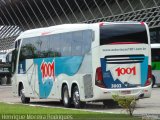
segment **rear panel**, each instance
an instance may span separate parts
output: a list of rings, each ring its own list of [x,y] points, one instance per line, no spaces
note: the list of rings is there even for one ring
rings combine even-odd
[[[146,50],[149,47],[146,45],[137,45],[119,45],[115,47],[118,47],[114,49],[112,44],[107,46],[101,46],[100,49],[100,62],[102,70],[103,77],[103,81],[106,88],[128,88],[132,87],[145,86],[146,80],[147,80],[148,68],[148,54]]]
[[[120,88],[126,88],[141,87],[145,86],[148,79],[149,57],[150,59],[149,54],[150,54],[149,50],[150,48],[148,44],[148,38],[146,28],[144,23],[133,24],[129,23],[127,24],[113,24],[101,25],[100,28],[100,45],[99,49],[100,57],[100,67],[102,71],[101,72],[104,86],[103,87],[111,89]]]

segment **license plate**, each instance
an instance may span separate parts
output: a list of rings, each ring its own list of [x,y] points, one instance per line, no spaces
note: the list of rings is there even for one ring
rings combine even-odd
[[[131,91],[121,91],[122,94],[131,94]]]

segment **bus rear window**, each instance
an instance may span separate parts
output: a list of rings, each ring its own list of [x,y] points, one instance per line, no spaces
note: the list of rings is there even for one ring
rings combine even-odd
[[[146,30],[145,25],[139,24],[112,24],[108,25],[105,25],[100,27],[100,45],[111,44],[120,44],[127,43],[125,44],[134,43],[132,44],[141,43],[148,44],[147,34]]]

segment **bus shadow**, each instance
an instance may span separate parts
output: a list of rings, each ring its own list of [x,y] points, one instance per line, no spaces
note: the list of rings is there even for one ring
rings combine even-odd
[[[91,102],[87,103],[86,104],[82,109],[86,109],[90,110],[88,109],[97,110],[112,109],[121,109],[121,107],[117,105],[108,107],[103,105],[103,104],[99,102],[97,103],[89,103]],[[41,106],[44,107],[42,106],[49,107],[54,107],[52,108],[56,107],[65,108],[61,102],[57,101],[34,101],[29,103],[36,106]],[[72,108],[74,108],[73,104],[71,107]]]
[[[63,104],[61,102],[57,101],[32,101],[34,102],[30,102],[30,104],[35,105],[36,105],[39,106],[37,105],[41,106],[54,107],[63,107]]]
[[[121,108],[121,107],[117,105],[111,106],[106,106],[101,103],[87,103],[85,107],[85,109],[89,109],[98,110],[111,109],[117,109]]]

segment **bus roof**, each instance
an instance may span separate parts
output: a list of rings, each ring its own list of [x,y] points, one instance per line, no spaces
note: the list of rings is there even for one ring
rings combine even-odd
[[[70,31],[74,30],[79,29],[77,30],[83,29],[81,30],[86,29],[87,29],[89,24],[86,24],[82,23],[80,24],[65,24],[53,26],[41,28],[39,28],[28,30],[20,34],[20,35],[17,39],[17,40],[20,39],[32,37],[47,35],[51,34],[58,33],[58,31],[69,31],[68,29],[70,29]]]
[[[26,38],[40,36],[48,35],[56,33],[66,32],[77,30],[91,29],[98,25],[98,26],[103,23],[104,25],[111,24],[142,24],[142,22],[127,21],[124,21],[120,22],[104,22],[89,24],[85,23],[71,24],[64,24],[53,26],[41,28],[31,29],[32,30],[27,30],[21,33],[20,36],[18,36],[16,40]]]

